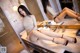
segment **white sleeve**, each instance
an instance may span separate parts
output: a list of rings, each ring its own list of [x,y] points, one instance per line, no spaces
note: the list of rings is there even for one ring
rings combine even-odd
[[[37,25],[35,16],[33,15],[32,14],[33,22],[35,29],[37,29]]]

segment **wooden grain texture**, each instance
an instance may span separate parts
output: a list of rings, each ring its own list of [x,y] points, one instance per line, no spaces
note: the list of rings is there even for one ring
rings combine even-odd
[[[36,0],[25,0],[26,3],[30,11],[33,15],[35,15],[37,21],[43,21],[43,18],[39,8]]]

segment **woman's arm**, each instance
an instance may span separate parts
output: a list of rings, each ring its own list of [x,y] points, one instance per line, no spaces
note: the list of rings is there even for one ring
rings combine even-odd
[[[35,16],[33,14],[32,16],[33,20],[34,28],[37,29],[37,25]]]

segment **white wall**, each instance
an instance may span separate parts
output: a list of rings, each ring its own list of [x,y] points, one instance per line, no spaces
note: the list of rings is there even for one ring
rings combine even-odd
[[[24,29],[22,23],[21,18],[17,11],[15,11],[13,10],[13,6],[16,6],[14,5],[19,6],[18,1],[19,0],[1,0],[0,3],[0,5],[2,9],[8,20],[13,28],[17,35],[19,35],[20,32]],[[25,0],[20,0],[23,2]],[[26,3],[21,3],[24,4]]]

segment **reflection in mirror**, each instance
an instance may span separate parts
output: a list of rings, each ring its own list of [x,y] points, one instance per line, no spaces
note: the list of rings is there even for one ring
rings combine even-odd
[[[47,19],[51,20],[58,14],[59,10],[56,6],[57,6],[56,3],[57,5],[56,1],[54,1],[55,3],[54,5],[53,0],[37,0],[38,5],[44,18],[44,20],[48,20]]]
[[[79,21],[80,20],[79,15],[80,17],[80,14],[72,10],[67,7],[66,7],[60,12],[56,12],[54,8],[53,8],[51,4],[51,0],[37,0],[39,6],[41,10],[43,16],[46,21],[46,18],[50,20],[53,20],[58,23],[63,21],[64,23],[65,18],[64,20],[65,17],[70,18],[75,18],[75,20]],[[71,19],[67,19],[70,20],[71,22]],[[67,16],[66,17],[66,15],[67,15]],[[67,21],[66,20],[66,22],[67,22]]]

